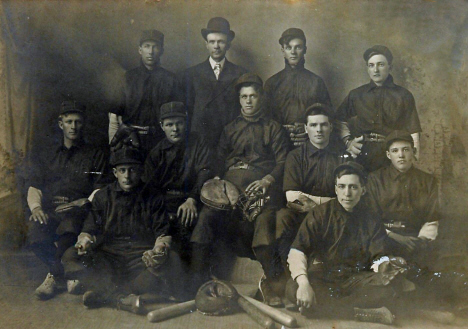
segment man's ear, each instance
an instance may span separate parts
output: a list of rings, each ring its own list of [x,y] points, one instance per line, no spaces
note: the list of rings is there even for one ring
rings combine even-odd
[[[389,151],[386,151],[386,154],[387,158],[391,160],[390,153]]]
[[[305,55],[307,51],[307,46],[304,46],[304,53],[303,54]]]
[[[142,48],[143,47],[139,46],[139,51],[138,51],[141,56],[142,54]]]
[[[365,186],[363,186],[362,189],[362,196],[366,194],[367,191]]]
[[[116,178],[117,178],[117,170],[114,166],[113,171],[113,173]]]
[[[163,131],[163,122],[160,122],[160,126]]]
[[[286,55],[285,52],[284,45],[281,46],[281,51],[284,57]]]
[[[63,131],[64,125],[63,126],[63,121],[61,120],[59,120],[58,123],[59,128]]]
[[[226,49],[224,50],[228,51],[230,49],[231,45],[231,41],[229,39],[226,44]]]

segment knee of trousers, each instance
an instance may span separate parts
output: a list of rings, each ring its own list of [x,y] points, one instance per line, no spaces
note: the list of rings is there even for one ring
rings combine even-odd
[[[297,231],[301,223],[300,219],[302,216],[294,211],[288,208],[283,208],[277,212],[276,217],[276,237],[277,239],[281,238],[283,234],[292,232]]]
[[[191,242],[206,244],[212,243],[214,238],[216,228],[221,226],[223,222],[223,218],[230,215],[230,211],[224,211],[213,209],[207,206],[204,206],[201,211],[197,222],[195,226],[191,235]]]
[[[76,248],[70,246],[65,252],[61,260],[64,270],[65,277],[69,279],[74,279],[78,275],[86,271],[87,267],[85,264],[84,257],[79,255]]]
[[[28,244],[31,246],[35,244],[42,243],[40,244],[47,243],[52,243],[56,240],[56,236],[55,231],[56,231],[56,227],[52,221],[47,224],[41,224],[35,221],[29,221],[27,224],[28,231],[27,236]]]

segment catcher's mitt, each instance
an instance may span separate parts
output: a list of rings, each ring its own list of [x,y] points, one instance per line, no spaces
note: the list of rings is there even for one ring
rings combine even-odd
[[[137,131],[136,129],[132,127],[125,124],[121,124],[118,129],[110,143],[111,150],[115,151],[125,146],[130,146],[134,147],[138,149],[140,147],[140,143]]]
[[[143,253],[142,260],[145,264],[147,268],[158,268],[158,267],[166,262],[169,256],[168,248],[163,247],[163,248],[148,250]]]
[[[236,303],[238,296],[236,289],[228,282],[219,280],[211,280],[202,285],[197,292],[195,299],[197,310],[204,315],[219,315],[228,312]]]

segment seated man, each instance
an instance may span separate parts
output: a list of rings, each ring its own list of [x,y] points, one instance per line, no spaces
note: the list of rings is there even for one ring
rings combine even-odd
[[[275,254],[275,214],[284,165],[288,149],[288,140],[284,128],[277,122],[264,116],[262,80],[255,74],[245,74],[237,80],[236,89],[239,95],[241,107],[241,115],[225,127],[219,141],[217,154],[219,163],[215,168],[220,176],[232,183],[242,192],[248,193],[259,191],[264,195],[268,195],[272,198],[265,206],[257,218],[252,221],[241,221],[241,215],[237,212],[230,216],[224,211],[217,210],[204,206],[200,214],[199,220],[194,230],[191,241],[194,243],[192,261],[194,271],[200,278],[198,284],[208,277],[209,260],[210,250],[214,243],[214,238],[225,239],[234,239],[233,243],[239,243],[253,252],[263,268],[265,275],[260,281],[265,302],[270,304],[277,305],[281,304],[281,299],[275,295],[268,296],[268,285],[267,278],[272,280],[280,274],[276,266],[280,259]],[[240,250],[233,244],[231,250]]]
[[[341,136],[351,154],[355,157],[357,162],[362,164],[369,173],[386,165],[387,161],[385,154],[385,137],[394,130],[403,129],[412,134],[417,152],[419,152],[419,135],[421,128],[414,98],[410,91],[394,83],[391,73],[392,69],[393,55],[387,47],[380,45],[375,45],[365,51],[363,56],[367,67],[367,73],[372,81],[351,91],[337,110],[336,119],[344,123],[341,127]]]
[[[387,157],[391,160],[391,164],[374,172],[369,175],[367,202],[381,217],[388,233],[387,245],[389,253],[403,257],[408,260],[418,260],[425,262],[420,257],[425,256],[421,253],[429,247],[429,242],[436,239],[438,231],[439,212],[438,185],[435,177],[414,167],[413,163],[415,154],[413,139],[409,133],[402,131],[394,131],[386,137]],[[434,253],[423,253],[434,261]]]
[[[80,279],[88,290],[83,297],[83,304],[88,307],[95,307],[109,305],[135,312],[141,312],[141,301],[138,295],[149,294],[171,299],[182,299],[185,279],[185,273],[177,254],[170,250],[169,222],[163,206],[163,199],[146,192],[141,181],[143,159],[139,151],[131,148],[122,148],[112,154],[111,160],[116,181],[97,192],[92,202],[92,209],[85,222],[74,248],[67,249],[63,259],[66,278]]]
[[[145,163],[145,172],[143,180],[153,192],[164,195],[166,209],[170,216],[173,229],[173,242],[178,244],[177,250],[189,256],[189,244],[192,228],[201,207],[200,198],[200,191],[204,182],[211,177],[211,152],[204,140],[199,134],[195,133],[188,134],[187,125],[188,121],[187,112],[183,103],[178,102],[162,104],[160,117],[161,121],[160,125],[165,134],[165,138],[151,151]]]
[[[304,219],[289,253],[288,261],[292,278],[287,282],[286,295],[288,299],[299,306],[303,312],[318,302],[322,304],[330,301],[330,296],[339,304],[338,297],[353,296],[342,302],[348,309],[352,306],[365,307],[381,306],[382,300],[394,295],[393,283],[405,278],[397,275],[394,280],[386,275],[390,272],[394,275],[403,270],[404,260],[380,258],[384,255],[384,241],[386,237],[385,230],[379,218],[365,207],[360,201],[362,196],[366,191],[365,184],[365,175],[362,166],[354,162],[347,162],[338,166],[334,172],[336,198],[322,205],[315,207]],[[308,261],[312,257],[319,257],[323,262],[323,269],[312,272],[314,268]],[[381,272],[386,268],[385,273]]]
[[[97,189],[108,181],[108,156],[99,149],[88,144],[84,141],[83,136],[85,121],[84,106],[72,101],[64,101],[61,106],[58,124],[63,134],[62,143],[55,148],[43,148],[37,157],[33,157],[34,164],[32,168],[27,198],[28,204],[31,214],[28,224],[28,240],[30,247],[39,259],[48,266],[49,272],[45,280],[34,292],[39,299],[47,299],[53,297],[58,289],[57,285],[63,278],[63,268],[60,260],[64,252],[75,243],[77,237],[81,230],[83,221],[86,217],[87,206],[59,214],[54,211],[56,207],[78,200],[88,202],[86,199]],[[68,291],[73,292],[74,287],[72,281]]]
[[[288,154],[285,166],[283,186],[289,206],[280,210],[277,214],[276,235],[282,260],[285,264],[290,247],[305,216],[315,206],[326,202],[335,196],[333,180],[333,170],[343,161],[345,154],[344,146],[335,142],[330,138],[333,128],[330,118],[330,109],[325,105],[317,103],[306,109],[304,117],[306,122],[305,127],[309,140],[300,147],[295,149]]]

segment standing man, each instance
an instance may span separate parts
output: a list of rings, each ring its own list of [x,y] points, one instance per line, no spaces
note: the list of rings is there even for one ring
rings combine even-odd
[[[367,67],[367,72],[371,80],[369,83],[351,91],[337,110],[336,118],[346,125],[342,128],[341,137],[346,144],[349,152],[370,172],[385,166],[388,161],[385,156],[385,137],[393,131],[400,129],[411,133],[416,150],[416,158],[419,153],[419,135],[421,128],[414,98],[410,91],[394,83],[391,73],[392,69],[393,55],[387,47],[380,45],[375,45],[365,51],[363,56]]]
[[[335,197],[333,170],[346,159],[344,145],[330,138],[333,130],[333,126],[330,117],[330,108],[326,105],[317,103],[306,109],[304,116],[306,120],[305,129],[309,139],[308,141],[288,154],[285,166],[283,188],[288,202],[287,207],[280,210],[277,214],[277,222],[276,235],[280,253],[283,263],[286,264],[287,257],[291,245],[304,218],[315,206],[326,202]]]
[[[138,150],[124,147],[113,153],[111,160],[116,181],[106,186],[96,193],[92,203],[92,209],[85,222],[74,248],[68,249],[63,258],[66,277],[80,279],[88,290],[83,296],[83,304],[89,308],[109,305],[122,309],[138,313],[142,312],[142,300],[138,297],[143,294],[177,300],[182,297],[186,277],[178,255],[171,250],[171,240],[169,223],[162,198],[145,190],[141,178],[143,171],[143,156]]]
[[[184,255],[190,256],[190,235],[199,213],[201,207],[200,198],[200,191],[204,182],[212,177],[211,165],[212,155],[209,148],[201,136],[196,133],[188,133],[188,118],[185,105],[180,102],[171,102],[161,105],[160,125],[165,134],[165,138],[151,151],[145,163],[145,172],[143,180],[154,193],[164,195],[166,209],[169,213],[174,231],[172,235],[179,252]]]
[[[147,30],[142,32],[140,40],[139,53],[141,57],[140,66],[126,72],[125,77],[125,84],[120,96],[119,103],[109,112],[109,141],[111,141],[119,127],[122,123],[131,127],[138,132],[141,149],[147,154],[164,136],[163,132],[158,128],[160,120],[159,116],[160,106],[165,103],[182,99],[177,77],[173,74],[160,66],[160,58],[164,52],[164,34],[157,30]]]
[[[191,131],[196,132],[205,138],[211,148],[215,149],[224,126],[236,118],[239,114],[238,96],[234,87],[236,80],[247,71],[243,68],[234,64],[227,60],[226,55],[235,36],[234,31],[230,30],[230,23],[222,17],[215,17],[209,20],[207,27],[201,30],[210,57],[205,61],[184,71],[182,83],[185,89],[185,102],[188,106],[191,119]]]
[[[229,215],[225,212],[204,206],[200,214],[199,220],[194,230],[191,240],[194,244],[192,262],[196,274],[201,276],[201,282],[208,277],[210,252],[217,238],[232,240],[232,249],[237,251],[236,244],[251,249],[262,266],[264,271],[264,275],[260,282],[260,289],[265,303],[276,306],[282,304],[281,300],[271,289],[270,282],[276,280],[281,273],[278,269],[279,258],[276,254],[275,241],[275,215],[286,156],[288,151],[288,140],[283,127],[278,123],[265,115],[263,99],[264,95],[262,80],[257,75],[248,73],[239,78],[236,85],[241,106],[241,115],[225,127],[220,139],[217,153],[218,161],[216,168],[219,176],[235,185],[239,191],[247,193],[258,191],[271,198],[256,218],[251,221],[242,221],[239,212],[234,212]]]
[[[266,94],[270,103],[270,108],[273,118],[284,126],[290,134],[291,141],[295,146],[299,146],[307,141],[307,136],[303,129],[304,119],[304,114],[307,108],[316,103],[321,103],[331,107],[331,100],[326,86],[321,77],[304,68],[305,60],[305,55],[307,50],[305,33],[300,29],[296,28],[290,28],[283,32],[279,41],[285,62],[285,68],[268,79],[265,84],[265,88]]]
[[[107,182],[108,162],[108,156],[100,150],[86,143],[83,138],[83,132],[85,124],[85,107],[73,101],[62,102],[58,125],[63,134],[62,142],[54,149],[41,151],[32,169],[27,198],[28,205],[31,212],[28,224],[28,239],[30,247],[39,259],[48,266],[49,272],[45,280],[34,292],[39,299],[49,299],[55,295],[59,281],[63,280],[63,268],[61,262],[61,258],[65,251],[74,244],[82,226],[83,221],[86,215],[86,206],[61,214],[54,212],[57,206],[80,200],[85,205],[90,194]]]
[[[368,204],[380,215],[387,230],[388,236],[387,248],[391,254],[401,256],[409,260],[413,260],[418,263],[428,261],[434,262],[436,255],[431,251],[429,242],[436,240],[440,216],[439,212],[438,185],[435,177],[414,167],[413,161],[415,156],[414,141],[409,133],[402,131],[393,131],[386,137],[386,154],[392,163],[369,175],[368,192]]]
[[[392,297],[395,293],[391,284],[399,278],[398,273],[405,264],[404,260],[384,258],[384,243],[386,236],[385,230],[379,218],[359,201],[366,192],[366,180],[363,167],[355,162],[347,162],[334,169],[336,199],[316,207],[305,217],[290,251],[288,259],[291,276],[286,288],[286,296],[303,311],[314,307],[317,303],[321,304],[333,301],[337,303],[343,298],[344,311],[352,311],[352,306],[380,307],[386,298]],[[377,313],[389,324],[394,321],[388,309],[381,308],[379,313],[374,310],[359,310],[355,315],[362,313],[369,315]],[[307,261],[318,256],[323,263],[322,269],[312,272],[313,268]]]

